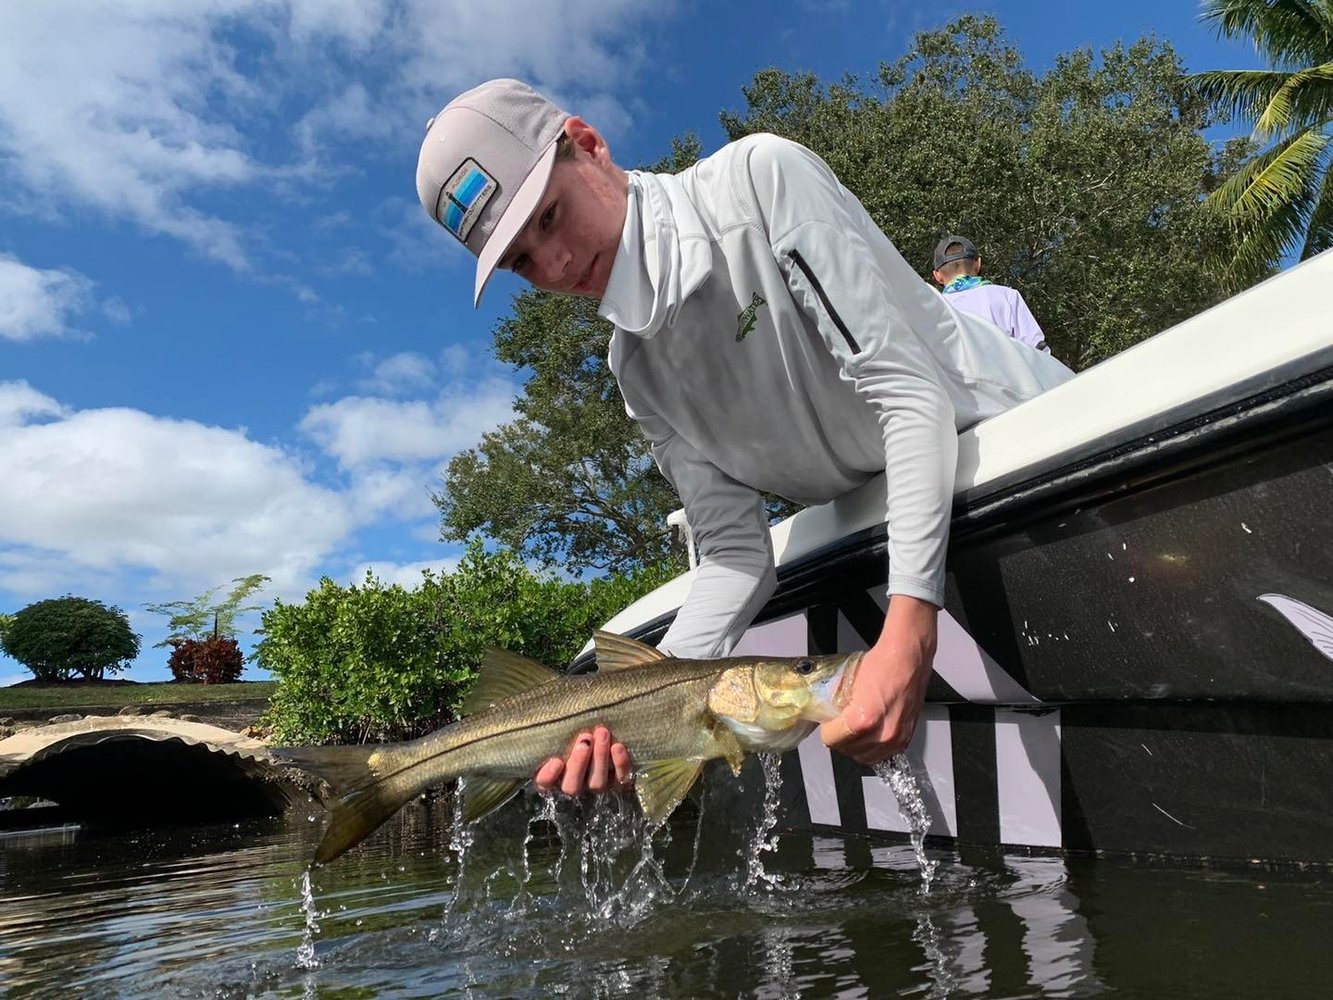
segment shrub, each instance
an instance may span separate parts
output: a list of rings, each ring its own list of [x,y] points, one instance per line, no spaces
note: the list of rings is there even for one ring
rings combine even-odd
[[[176,641],[168,665],[174,680],[184,682],[200,682],[206,684],[220,684],[237,682],[243,670],[244,658],[236,639],[220,636],[203,639],[184,639]]]
[[[578,653],[594,629],[631,600],[665,578],[666,570],[581,583],[533,573],[511,551],[488,552],[473,542],[455,572],[439,576],[426,572],[416,590],[383,583],[369,574],[360,586],[343,587],[326,578],[299,604],[278,603],[264,613],[256,662],[280,681],[265,720],[280,743],[362,742],[413,738],[453,721],[455,705],[470,685],[487,646],[499,646],[553,666],[564,666]]]

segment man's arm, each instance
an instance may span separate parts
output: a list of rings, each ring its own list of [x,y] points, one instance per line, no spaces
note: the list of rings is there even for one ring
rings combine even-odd
[[[635,415],[653,442],[653,455],[682,500],[700,558],[690,592],[658,647],[676,656],[698,658],[726,656],[777,587],[770,533],[760,493],[724,474],[679,435],[660,425],[657,418],[647,420]]]
[[[700,556],[691,590],[659,647],[675,656],[704,658],[727,655],[776,587],[771,541],[760,494],[725,475],[656,416],[636,411],[631,403],[630,412],[652,441],[655,460],[682,500]],[[543,792],[558,789],[569,795],[603,791],[629,783],[632,771],[628,752],[604,726],[577,736],[566,758],[552,757],[539,768],[534,781]]]
[[[905,312],[930,316],[929,290],[873,225],[859,203],[841,187],[826,164],[804,148],[775,140],[757,149],[749,164],[758,210],[765,223],[774,256],[786,275],[794,300],[817,327],[824,342],[855,387],[876,412],[884,444],[889,532],[889,608],[880,637],[862,660],[853,681],[851,699],[840,718],[824,725],[825,742],[868,764],[905,749],[923,704],[937,640],[937,612],[943,601],[944,572],[957,452],[955,413],[931,353]]]

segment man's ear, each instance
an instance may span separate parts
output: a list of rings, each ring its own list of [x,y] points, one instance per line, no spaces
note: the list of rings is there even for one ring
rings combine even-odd
[[[942,275],[940,270],[936,269],[932,272],[935,282],[942,286],[946,284],[946,282]]]
[[[596,129],[578,116],[572,116],[566,120],[564,127],[565,134],[579,149],[595,158],[602,156],[609,157],[609,149],[604,139]]]

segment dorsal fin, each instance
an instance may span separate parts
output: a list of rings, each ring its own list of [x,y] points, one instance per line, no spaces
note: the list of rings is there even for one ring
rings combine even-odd
[[[486,651],[475,685],[462,701],[461,714],[467,715],[482,711],[505,698],[527,691],[557,679],[561,675],[538,663],[503,649],[491,648]]]
[[[593,638],[598,669],[601,673],[641,666],[647,663],[667,658],[666,654],[655,648],[627,637],[596,629]]]

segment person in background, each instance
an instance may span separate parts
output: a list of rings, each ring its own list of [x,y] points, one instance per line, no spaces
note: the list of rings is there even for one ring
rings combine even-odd
[[[1040,327],[1020,293],[1014,288],[993,283],[980,276],[982,261],[974,244],[965,237],[950,234],[937,244],[934,254],[934,278],[953,307],[989,321],[1010,337],[1047,354],[1051,353]]]
[[[958,431],[1066,381],[1073,373],[1051,357],[1015,343],[991,324],[952,309],[916,273],[823,160],[810,150],[774,135],[746,136],[676,175],[623,170],[615,163],[602,133],[517,80],[493,80],[455,98],[427,126],[416,173],[418,196],[428,214],[479,259],[472,285],[475,304],[494,270],[507,268],[541,290],[599,300],[599,314],[614,324],[607,357],[629,413],[647,437],[658,466],[680,495],[700,551],[691,591],[658,647],[676,657],[725,657],[778,586],[762,490],[807,503],[823,503],[884,474],[889,537],[888,610],[880,637],[859,662],[842,715],[822,725],[826,744],[866,764],[882,760],[907,747],[921,711],[935,653],[954,486]],[[630,779],[627,750],[601,725],[537,771],[537,787],[578,795]]]

